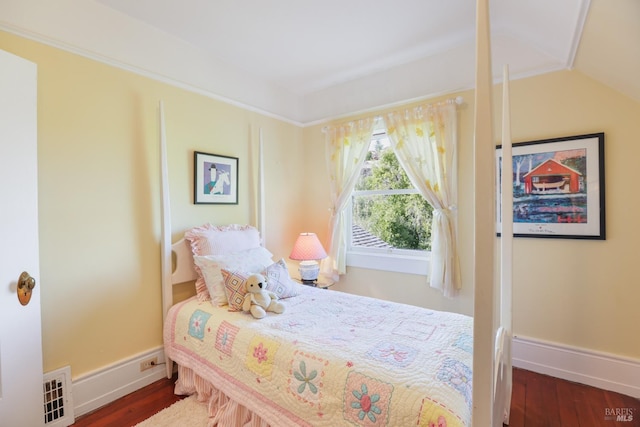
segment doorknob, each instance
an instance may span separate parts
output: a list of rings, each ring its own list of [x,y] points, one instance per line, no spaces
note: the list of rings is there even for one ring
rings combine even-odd
[[[23,306],[28,304],[31,297],[32,291],[36,284],[36,280],[32,277],[26,272],[22,272],[18,280],[17,292],[19,301]]]

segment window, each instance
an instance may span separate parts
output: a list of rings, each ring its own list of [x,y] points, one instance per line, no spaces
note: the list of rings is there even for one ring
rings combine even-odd
[[[385,130],[378,130],[373,135],[366,160],[351,198],[351,204],[347,209],[347,229],[352,231],[348,235],[347,265],[368,268],[427,275],[428,271],[429,252],[431,248],[431,230],[432,208],[413,186],[400,164],[390,144]]]

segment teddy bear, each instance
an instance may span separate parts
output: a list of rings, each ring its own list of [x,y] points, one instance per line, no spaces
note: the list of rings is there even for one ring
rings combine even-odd
[[[277,295],[264,289],[266,282],[265,277],[260,274],[252,274],[245,282],[245,288],[246,292],[243,303],[243,311],[247,312],[250,311],[254,318],[260,319],[266,316],[266,312],[270,311],[279,314],[284,312],[285,307],[278,299]]]

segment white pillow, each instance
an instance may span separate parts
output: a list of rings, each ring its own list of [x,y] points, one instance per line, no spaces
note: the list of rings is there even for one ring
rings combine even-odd
[[[214,226],[210,224],[206,224],[202,226],[194,228],[185,233],[185,237],[190,241],[195,255],[222,255],[227,253],[236,252],[248,249],[255,248],[260,246],[260,237],[259,232],[256,228],[249,225],[245,225],[233,224],[225,226]]]
[[[214,305],[226,305],[228,301],[224,286],[224,280],[221,269],[225,269],[230,271],[239,270],[250,273],[260,273],[267,267],[273,263],[272,255],[268,250],[263,247],[260,247],[222,255],[214,255],[194,256],[194,262],[199,268],[203,276],[207,291]]]
[[[214,226],[211,224],[206,224],[187,231],[184,236],[190,243],[194,259],[196,256],[215,255],[222,255],[260,247],[260,236],[257,229],[249,225],[244,225],[234,224],[223,226]],[[205,301],[211,299],[203,276],[196,262],[195,270],[198,275],[195,285],[197,296],[200,301]]]

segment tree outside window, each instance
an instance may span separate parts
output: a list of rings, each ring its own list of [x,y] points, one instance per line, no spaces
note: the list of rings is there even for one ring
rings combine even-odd
[[[431,236],[432,208],[413,186],[398,160],[385,135],[376,134],[373,139],[359,179],[352,196],[352,246],[383,249],[388,252],[394,249],[421,251],[431,251]]]

